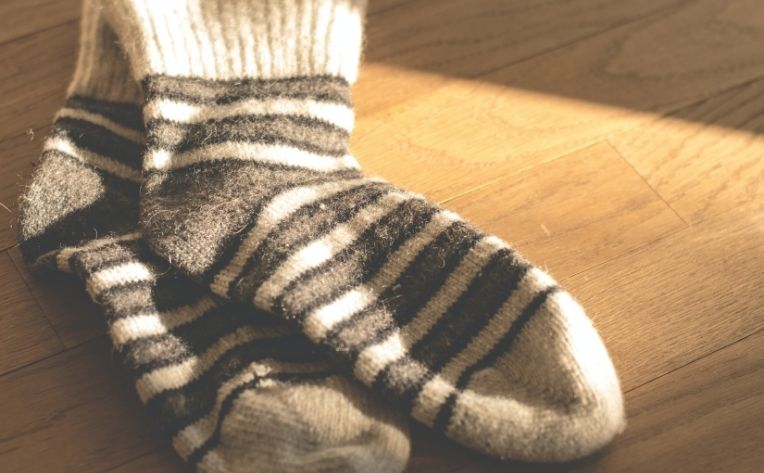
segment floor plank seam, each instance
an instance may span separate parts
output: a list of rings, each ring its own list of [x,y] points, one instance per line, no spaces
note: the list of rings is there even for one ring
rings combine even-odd
[[[689,227],[690,225],[665,198],[665,197],[658,192],[647,180],[623,155],[609,139],[606,139],[607,144],[616,155],[633,171],[635,175],[639,177],[642,182],[652,191],[654,195],[662,201],[684,225],[685,228]]]
[[[663,15],[668,11],[682,8],[693,1],[689,0],[684,0],[672,3],[655,11],[622,22],[611,26],[604,29],[563,43],[538,52],[503,65],[492,68],[481,72],[473,76],[468,76],[468,78],[477,79],[515,66],[539,57],[558,51],[575,44],[581,42],[606,34],[623,27],[638,23],[653,17]]]
[[[419,0],[405,0],[395,4],[386,8],[380,9],[382,10],[371,11],[367,14],[367,18],[372,18],[376,16],[381,15],[388,12],[393,11],[403,6],[408,5],[414,4],[419,2]]]
[[[744,88],[759,81],[764,80],[764,74],[763,74],[742,81],[720,89],[700,98],[689,100],[677,105],[677,107],[666,111],[658,116],[658,118],[674,118],[680,120],[687,120],[680,118],[676,116],[692,107],[696,107],[712,100],[720,96],[736,90]],[[708,126],[713,126],[709,124],[705,124]]]
[[[8,255],[9,258],[16,272],[16,276],[21,279],[21,280],[31,295],[42,316],[53,332],[60,345],[64,348],[67,347],[55,326],[51,321],[45,309],[38,296],[37,292],[21,274],[22,268],[20,268],[15,260]]]
[[[101,334],[89,339],[77,343],[70,347],[64,346],[60,351],[50,354],[38,359],[18,366],[4,372],[0,373],[0,379],[24,369],[29,368],[35,365],[46,361],[58,356],[62,355],[91,343],[94,343],[101,340],[107,340],[106,334]]]
[[[5,46],[16,41],[22,40],[38,34],[67,25],[72,24],[78,24],[80,20],[80,17],[74,19],[65,21],[61,23],[50,25],[40,29],[11,38],[5,40],[0,43],[0,48]]]
[[[630,388],[624,391],[624,395],[635,391],[660,379],[670,375],[698,362],[723,350],[730,348],[736,344],[744,341],[749,338],[755,336],[764,330],[764,328],[760,328],[736,340],[708,352],[694,359],[672,369],[638,385]]]
[[[643,242],[643,244],[630,249],[612,258],[608,259],[579,271],[572,273],[559,281],[564,284],[569,280],[582,274],[623,258],[639,254],[647,251],[650,247],[659,243],[666,239],[678,234],[689,230],[691,226],[674,228],[658,236],[651,240]]]
[[[566,158],[570,156],[597,145],[603,142],[604,140],[597,138],[589,142],[585,143],[578,147],[570,147],[571,151],[567,151],[550,159],[538,162],[531,165],[512,170],[501,176],[487,181],[484,183],[449,197],[440,200],[436,203],[441,206],[458,198],[463,197],[497,183],[505,179],[516,176],[522,173],[541,166],[547,165]]]
[[[126,460],[108,468],[107,470],[103,470],[103,473],[108,473],[116,470],[124,466],[141,459],[148,456],[161,452],[164,448],[159,447],[130,458]],[[152,429],[156,429],[155,425],[152,425]]]

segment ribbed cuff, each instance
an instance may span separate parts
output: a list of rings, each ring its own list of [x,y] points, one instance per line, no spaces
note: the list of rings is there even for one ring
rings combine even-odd
[[[147,76],[156,74],[226,80],[244,78],[276,79],[300,76],[327,76],[341,77],[351,83],[356,80],[361,48],[366,0],[106,0],[108,18],[127,51],[135,78],[141,80]]]
[[[140,88],[132,76],[127,59],[124,52],[119,46],[116,35],[107,23],[103,13],[103,7],[97,5],[97,0],[84,0],[80,30],[80,46],[74,75],[67,91],[67,96],[80,95],[106,101],[135,103],[139,101],[141,94]]]

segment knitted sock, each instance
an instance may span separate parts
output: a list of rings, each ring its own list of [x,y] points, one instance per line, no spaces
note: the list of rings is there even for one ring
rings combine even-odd
[[[182,458],[202,472],[339,472],[399,472],[405,467],[410,447],[404,423],[356,381],[339,373],[339,366],[285,322],[234,303],[221,303],[151,255],[136,232],[138,193],[143,135],[139,91],[121,57],[112,32],[106,28],[92,2],[86,0],[82,26],[81,50],[66,106],[58,114],[33,177],[21,201],[20,240],[24,256],[37,270],[58,270],[75,274],[83,281],[91,298],[103,308],[110,337],[128,371],[135,377],[137,391]]]
[[[363,0],[189,0],[183,1],[107,0],[107,15],[127,50],[133,72],[144,86],[148,140],[140,219],[151,249],[219,294],[276,313],[299,324],[312,341],[326,345],[351,360],[356,378],[398,400],[416,419],[469,446],[497,456],[546,461],[581,457],[604,445],[624,426],[620,385],[603,344],[581,307],[546,274],[528,263],[503,241],[482,233],[452,213],[379,180],[364,177],[347,147],[353,120],[349,87],[356,79],[362,35]]]

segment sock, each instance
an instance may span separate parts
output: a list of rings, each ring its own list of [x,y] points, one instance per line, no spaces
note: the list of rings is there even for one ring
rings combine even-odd
[[[148,141],[141,200],[141,224],[151,249],[219,295],[275,313],[298,324],[309,338],[350,360],[355,377],[396,401],[417,420],[466,445],[496,456],[535,461],[570,460],[599,449],[624,427],[620,385],[604,345],[580,306],[545,273],[530,264],[502,240],[482,233],[456,215],[382,181],[365,177],[347,147],[353,120],[349,86],[356,80],[362,38],[363,0],[189,0],[183,1],[107,0],[107,16],[127,50],[134,75],[144,86]]]
[[[182,458],[201,472],[401,472],[407,463],[409,444],[405,422],[354,380],[340,372],[340,366],[287,323],[244,306],[218,300],[148,252],[137,229],[139,179],[143,137],[139,89],[93,1],[86,1],[82,25],[81,50],[66,106],[58,114],[33,177],[21,200],[20,241],[24,257],[38,270],[61,270],[81,278],[91,298],[103,308],[109,335],[125,367],[135,379],[138,394]]]

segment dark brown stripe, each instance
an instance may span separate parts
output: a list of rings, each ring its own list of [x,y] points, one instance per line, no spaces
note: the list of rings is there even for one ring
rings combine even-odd
[[[391,285],[380,292],[376,302],[365,311],[358,314],[353,318],[379,317],[381,313],[390,313],[395,319],[394,326],[390,329],[359,340],[354,344],[349,344],[348,337],[341,333],[353,324],[353,319],[338,324],[328,336],[330,340],[340,336],[355,355],[371,345],[383,341],[397,327],[401,327],[409,323],[443,285],[448,277],[481,237],[464,222],[455,222],[424,247]]]
[[[410,350],[411,356],[435,371],[439,371],[445,364],[467,346],[484,327],[516,289],[520,281],[530,267],[518,261],[511,250],[504,249],[496,253],[475,278],[467,289],[441,319]]]
[[[169,173],[152,173],[144,180],[141,213],[141,220],[147,234],[162,237],[152,240],[153,248],[158,252],[173,258],[173,264],[196,278],[203,278],[206,282],[223,254],[239,242],[243,235],[254,222],[263,205],[279,191],[293,187],[360,176],[358,172],[319,173],[303,169],[286,169],[281,166],[267,166],[250,161],[222,160],[213,162],[207,162],[174,170]],[[189,245],[182,231],[171,230],[195,228],[193,245],[198,251],[181,252],[177,249]]]
[[[421,339],[408,350],[410,358],[428,368],[428,373],[420,380],[407,380],[412,383],[405,393],[401,393],[403,403],[407,408],[411,408],[422,387],[471,342],[514,291],[529,267],[515,260],[513,252],[506,249],[495,254],[482,270],[474,277],[465,291],[449,309]],[[386,382],[397,385],[402,384],[387,378]],[[390,372],[395,373],[394,367]]]
[[[56,120],[49,136],[65,138],[78,147],[101,155],[123,164],[135,170],[140,171],[142,166],[142,159],[143,145],[124,138],[115,134],[108,129],[84,120],[65,117]]]
[[[466,369],[456,382],[456,392],[452,393],[440,409],[435,419],[434,429],[441,432],[445,432],[450,422],[459,395],[469,384],[473,376],[478,372],[495,364],[499,358],[510,350],[523,329],[534,315],[539,311],[549,297],[561,289],[554,286],[539,292],[534,298],[523,310],[499,342],[477,362]]]
[[[360,172],[354,170],[337,172],[330,175],[296,171],[277,166],[260,166],[250,163],[243,163],[239,166],[234,166],[235,169],[241,169],[245,166],[256,171],[261,168],[264,172],[272,173],[286,177],[292,175],[300,179],[293,181],[288,179],[281,182],[275,178],[267,188],[267,194],[262,195],[256,206],[252,207],[245,222],[237,232],[223,236],[214,263],[199,277],[205,287],[211,284],[215,275],[228,265],[238,250],[243,239],[252,229],[257,222],[257,218],[265,205],[278,195],[294,187],[355,179],[361,177]]]
[[[161,425],[173,435],[181,429],[208,414],[214,406],[218,390],[223,384],[242,371],[255,361],[269,359],[285,362],[300,363],[312,363],[321,358],[315,347],[302,337],[296,334],[284,338],[257,340],[232,348],[226,352],[208,369],[200,376],[180,388],[162,392],[149,400],[147,404],[149,411],[157,417]]]
[[[149,124],[148,146],[153,149],[159,148],[177,153],[184,152],[204,146],[230,141],[288,145],[314,153],[340,157],[348,153],[348,132],[321,121],[300,116],[278,115],[265,115],[263,116],[236,116],[194,124],[182,124],[164,120],[152,120]]]
[[[376,202],[387,190],[386,184],[372,183],[335,194],[327,198],[319,200],[295,212],[277,226],[261,243],[257,250],[248,259],[239,278],[232,282],[231,287],[236,289],[231,293],[242,300],[249,300],[260,286],[287,258],[313,240],[324,236],[338,225],[349,220],[366,207]]]
[[[83,96],[72,96],[66,100],[65,108],[79,109],[104,116],[116,123],[125,127],[139,132],[143,131],[143,120],[141,107],[137,104],[120,102],[114,102],[99,100]]]
[[[156,75],[145,78],[143,85],[147,102],[161,97],[202,104],[226,104],[250,98],[259,99],[277,97],[337,102],[352,106],[349,84],[343,78],[326,76],[297,77],[271,80],[249,79],[225,80],[213,80],[197,78],[185,78]]]
[[[431,218],[434,209],[427,203],[419,199],[411,199],[400,203],[390,203],[392,209],[381,218],[373,222],[353,241],[329,260],[319,266],[308,271],[290,283],[276,300],[273,305],[293,317],[303,313],[318,301],[331,300],[332,296],[353,288],[366,278],[370,277],[388,258],[390,254],[408,239]]]
[[[330,302],[356,286],[369,283],[377,275],[384,265],[391,263],[391,256],[403,245],[413,238],[417,237],[425,226],[429,223],[438,209],[420,200],[416,199],[404,204],[400,211],[404,215],[390,228],[377,227],[376,233],[371,230],[367,230],[368,235],[363,235],[345,251],[349,253],[356,252],[360,258],[348,256],[347,260],[356,259],[360,272],[357,279],[349,280],[347,285],[334,286],[332,291],[321,297],[314,298],[310,304],[302,307],[299,313],[293,314],[299,319],[316,308]],[[388,287],[375,287],[371,289],[379,293],[384,292]]]

